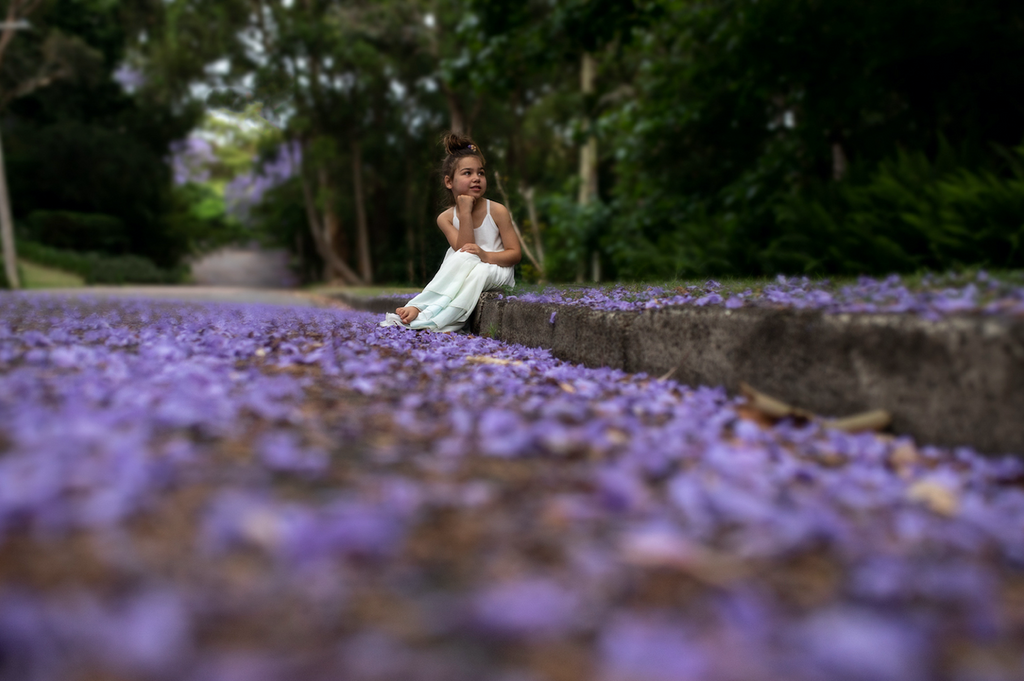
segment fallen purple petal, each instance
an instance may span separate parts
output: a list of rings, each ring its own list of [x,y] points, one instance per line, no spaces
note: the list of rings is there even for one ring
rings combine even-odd
[[[723,389],[572,365],[541,351],[465,334],[415,333],[377,326],[375,316],[337,310],[10,295],[0,296],[0,675],[33,680],[87,675],[133,679],[454,678],[545,679],[557,661],[565,678],[629,681],[671,679],[945,679],[1018,677],[1024,618],[1020,597],[1024,559],[1024,466],[1018,458],[985,458],[968,449],[944,450],[903,438],[849,434],[785,421],[771,428],[743,419]],[[583,293],[570,304],[636,310],[680,303],[723,306],[769,305],[921,314],[1009,314],[1006,306],[978,308],[992,290],[1007,299],[1015,295],[980,280],[972,287],[911,293],[897,279],[865,280],[839,290],[785,277],[759,291],[728,295],[713,281],[684,292]]]

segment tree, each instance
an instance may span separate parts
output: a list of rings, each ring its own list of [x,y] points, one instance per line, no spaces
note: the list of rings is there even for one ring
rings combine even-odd
[[[197,226],[182,203],[190,199],[174,188],[167,161],[172,141],[184,138],[199,119],[202,108],[191,98],[189,84],[203,73],[207,64],[225,54],[217,23],[203,18],[237,12],[237,3],[223,2],[202,12],[155,0],[43,0],[32,19],[34,28],[14,41],[0,73],[0,86],[8,93],[17,91],[20,96],[11,100],[2,123],[8,139],[7,155],[12,193],[17,199],[13,217],[28,225],[27,215],[41,209],[105,215],[117,218],[130,232],[130,252],[144,256],[165,267],[175,266],[190,251]]]
[[[250,50],[245,67],[256,76],[255,97],[269,99],[288,98],[293,110],[285,135],[299,142],[303,151],[302,190],[310,232],[317,251],[327,268],[327,278],[339,278],[349,284],[361,284],[372,278],[362,182],[361,146],[357,136],[345,135],[352,155],[353,195],[357,208],[357,234],[359,258],[359,274],[346,261],[347,250],[343,236],[330,169],[340,150],[328,133],[339,125],[339,118],[356,115],[348,102],[338,101],[337,90],[355,94],[361,74],[351,70],[349,44],[344,44],[345,36],[339,34],[341,17],[328,11],[338,8],[320,0],[303,0],[294,4],[261,0],[252,2],[253,29],[258,33],[258,48]],[[327,11],[328,21],[322,20]],[[335,48],[344,52],[336,55]]]
[[[615,131],[618,180],[614,193],[619,207],[612,232],[618,267],[632,277],[654,270],[663,276],[728,271],[754,273],[777,271],[782,266],[770,246],[784,236],[790,202],[823,199],[831,212],[845,210],[828,197],[836,185],[860,183],[901,150],[920,149],[933,160],[945,138],[966,168],[1004,170],[1003,153],[1022,139],[1024,106],[1004,94],[1024,87],[1024,74],[1014,66],[1024,57],[1024,7],[1004,2],[894,0],[889,2],[825,3],[812,0],[745,0],[696,3],[685,0],[666,0],[664,18],[651,26],[633,58],[637,64],[636,98],[606,115],[604,124]],[[799,248],[825,248],[811,240]]]
[[[528,155],[521,133],[530,108],[545,109],[551,115],[550,98],[562,98],[570,109],[564,112],[575,131],[577,181],[575,186],[576,208],[559,212],[574,224],[572,241],[577,242],[574,267],[577,280],[584,279],[588,263],[594,280],[601,278],[598,239],[591,216],[603,212],[600,205],[598,132],[597,121],[601,107],[621,84],[613,77],[602,84],[599,77],[604,61],[614,61],[623,47],[630,44],[635,32],[648,24],[658,12],[654,3],[623,2],[619,0],[569,0],[557,3],[474,0],[473,6],[480,15],[485,37],[481,44],[495,46],[481,54],[488,86],[510,94],[522,111],[510,124],[516,138],[511,160],[515,162]],[[525,181],[521,190],[530,213],[534,182]],[[519,168],[520,178],[531,174]]]
[[[427,178],[439,155],[435,141],[445,126],[470,131],[481,143],[517,217],[529,216],[528,241],[548,241],[547,260],[534,269],[555,279],[604,270],[625,277],[772,271],[799,262],[835,262],[808,254],[818,247],[808,224],[819,205],[841,235],[854,214],[861,226],[882,224],[856,212],[860,194],[844,194],[842,188],[915,176],[920,168],[935,166],[942,138],[948,140],[958,167],[1008,178],[1004,150],[1020,141],[1024,111],[1003,96],[1021,85],[1021,10],[1000,0],[967,0],[824,3],[817,0],[517,0],[229,0],[200,9],[193,0],[133,0],[130,6],[153,13],[156,39],[135,49],[163,102],[187,102],[187,82],[200,80],[217,90],[207,104],[241,109],[259,103],[287,141],[302,146],[302,174],[275,190],[263,219],[287,215],[289,241],[329,278],[352,284],[429,274],[428,262],[446,246],[432,228],[434,206]],[[923,151],[927,164],[888,167],[903,149]],[[866,193],[875,207],[907,204],[883,201],[875,190]],[[301,240],[295,230],[296,206],[306,215]],[[789,247],[804,250],[800,257],[784,258]],[[932,262],[911,256],[886,262]]]
[[[298,142],[303,148],[302,194],[311,238],[326,269],[326,277],[350,284],[365,284],[375,279],[374,251],[383,247],[390,257],[395,254],[384,239],[371,239],[371,233],[380,234],[397,208],[389,200],[375,201],[372,212],[367,203],[383,192],[406,182],[383,182],[383,176],[408,169],[407,165],[381,164],[376,157],[411,160],[416,157],[400,151],[411,139],[401,132],[403,117],[420,105],[416,99],[417,83],[426,70],[416,62],[425,41],[424,9],[420,0],[393,0],[386,2],[307,0],[293,3],[253,0],[249,29],[256,38],[250,45],[244,61],[237,64],[231,78],[238,84],[251,78],[253,99],[266,102],[286,101],[287,116],[282,125],[285,137]],[[410,189],[405,202],[408,207],[417,193]],[[346,209],[352,220],[342,220]],[[344,182],[351,188],[345,192],[340,187]]]
[[[42,0],[9,0],[5,19],[0,34],[0,116],[13,99],[27,95],[61,78],[69,78],[92,66],[95,60],[95,53],[79,40],[66,37],[59,32],[49,32],[40,46],[41,55],[28,58],[33,62],[26,74],[23,62],[27,60],[21,55],[14,55],[13,60],[8,53],[14,39],[16,31],[31,28],[28,19],[41,6]],[[5,273],[10,286],[15,289],[20,288],[11,204],[6,176],[2,140],[0,140],[0,236],[2,240]]]

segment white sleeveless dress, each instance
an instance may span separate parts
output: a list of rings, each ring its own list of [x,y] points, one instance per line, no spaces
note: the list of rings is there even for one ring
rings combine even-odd
[[[421,312],[410,325],[403,324],[396,313],[387,313],[381,326],[395,325],[413,329],[425,329],[443,332],[460,330],[477,304],[482,291],[514,285],[514,268],[483,262],[474,254],[455,251],[449,248],[438,272],[421,293],[408,302],[406,306],[416,307]],[[505,250],[498,228],[491,214],[490,201],[486,200],[487,213],[480,227],[474,229],[474,241],[482,250],[489,252],[499,252]],[[460,223],[456,212],[453,216],[453,223],[457,230]]]

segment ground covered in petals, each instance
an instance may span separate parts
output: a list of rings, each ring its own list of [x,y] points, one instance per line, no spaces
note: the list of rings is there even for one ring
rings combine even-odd
[[[953,314],[969,313],[1008,316],[1024,316],[1024,280],[1018,271],[996,277],[983,272],[962,275],[930,273],[908,280],[895,275],[879,279],[864,276],[851,283],[839,283],[824,279],[779,276],[773,281],[765,281],[753,286],[743,286],[731,281],[724,286],[713,280],[698,283],[660,286],[640,286],[632,285],[553,287],[515,291],[504,297],[521,301],[585,306],[599,310],[629,310],[638,311],[676,306],[720,306],[731,309],[746,307],[807,309],[833,313],[888,313],[911,314],[934,320]]]
[[[946,451],[887,436],[842,434],[814,424],[768,423],[716,389],[566,364],[543,352],[463,334],[418,333],[376,326],[377,316],[336,310],[27,297],[0,295],[0,679],[377,680],[619,681],[867,679],[900,681],[1024,679],[1024,466],[1018,458],[986,459],[968,450]]]

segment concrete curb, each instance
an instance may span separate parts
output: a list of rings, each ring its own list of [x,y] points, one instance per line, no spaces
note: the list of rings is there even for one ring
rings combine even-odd
[[[603,312],[575,306],[521,302],[485,292],[469,323],[471,331],[508,342],[549,349],[558,358],[592,367],[605,366],[657,376],[668,375],[686,385],[723,385],[734,394],[742,380],[772,396],[823,415],[844,416],[872,409],[885,409],[893,415],[892,431],[914,436],[919,442],[947,446],[969,446],[986,453],[1024,452],[1024,319],[959,315],[937,322],[896,314],[836,314],[786,309],[680,307],[631,312]]]

